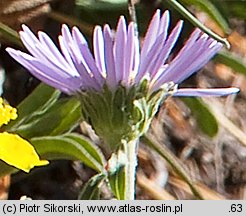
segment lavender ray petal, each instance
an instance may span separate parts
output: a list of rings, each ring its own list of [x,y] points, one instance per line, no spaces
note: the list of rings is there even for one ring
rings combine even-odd
[[[104,78],[103,77],[99,71],[97,67],[94,59],[87,45],[83,44],[77,44],[82,55],[86,63],[86,64],[90,70],[90,72],[100,85],[101,86],[103,86],[104,82]]]
[[[58,56],[57,55],[60,55],[62,59],[62,57],[58,50],[54,52],[59,53],[56,55],[53,53],[54,49],[57,49],[47,35],[45,37],[44,34],[46,33],[38,33],[42,35],[42,40],[46,40],[46,43],[49,39],[51,44],[48,46],[43,42],[42,44],[30,30],[27,26],[23,25],[22,26],[24,31],[20,32],[20,36],[24,44],[29,51],[31,53],[36,57],[43,60],[47,64],[55,65],[55,67],[57,67],[61,68],[61,71],[65,71],[66,74],[68,70],[70,73],[72,71],[70,66],[69,70],[68,65],[64,59],[62,60],[57,61]]]
[[[85,77],[85,80],[87,80],[86,86],[90,86],[96,88],[94,89],[98,89],[98,85],[97,81],[94,80],[94,77],[92,77],[92,73],[85,59],[80,50],[80,45],[86,46],[88,50],[88,46],[86,41],[83,36],[75,26],[72,30],[73,36],[72,38],[72,36],[69,29],[66,25],[62,25],[62,35],[60,39],[60,44],[64,55],[67,59],[71,59],[68,61],[72,61],[78,73],[82,76],[82,73]]]
[[[73,60],[78,62],[78,61],[83,63],[88,73],[90,73],[96,79],[98,83],[102,86],[104,82],[104,79],[101,74],[97,67],[94,59],[82,34],[78,34],[80,33],[75,29],[73,34],[74,40],[73,39],[68,28],[64,28],[62,32],[62,34],[65,40],[64,42],[69,46],[70,52],[71,55],[72,53]]]
[[[190,38],[190,39],[179,52],[177,56],[173,59],[173,64],[172,62],[171,67],[176,68],[174,74],[173,72],[173,77],[175,77],[175,81],[173,82],[178,82],[178,77],[182,76],[181,75],[188,67],[199,59],[199,56],[207,50],[207,45],[206,47],[208,36],[209,35],[203,34],[198,40],[197,37],[195,37],[198,35],[199,31],[197,31],[197,34],[192,34],[196,36],[194,37]],[[182,67],[182,72],[180,72],[180,70]]]
[[[206,35],[208,38],[203,46],[203,51],[201,51],[199,57],[198,55],[198,60],[200,60],[200,62],[198,62],[194,61],[192,65],[189,66],[194,69],[191,70],[196,70],[200,69],[201,66],[200,65],[204,66],[207,62],[207,61],[211,59],[213,55],[217,53],[223,46],[220,42],[218,42],[212,38],[210,38]],[[201,41],[203,38],[203,34],[201,37]],[[201,63],[204,62],[206,63]]]
[[[192,58],[187,58],[187,55],[194,58],[194,51],[197,51],[200,47],[201,49],[201,44],[199,44],[199,40],[197,40],[200,34],[201,34],[201,30],[197,28],[198,29],[195,29],[189,38],[186,42],[185,44],[174,59],[172,60],[172,64],[174,64],[180,62],[182,60],[186,62],[187,60]],[[192,47],[195,47],[195,50],[191,51]],[[193,54],[191,55],[189,55],[189,52]],[[193,45],[196,43],[197,46]],[[192,60],[193,62],[193,59]]]
[[[80,50],[80,46],[87,46],[88,48],[88,45],[84,37],[80,31],[75,27],[71,30],[73,30],[73,41],[71,43],[67,44],[66,43],[67,48],[69,51],[72,57],[73,61],[78,62],[76,63],[80,64],[82,63],[87,71],[87,73],[89,73],[92,77],[92,73],[91,70],[88,65],[85,59]]]
[[[125,86],[129,86],[130,79],[130,75],[132,72],[134,56],[134,24],[132,23],[130,23],[128,29],[127,40],[126,45],[126,49],[125,51],[126,55],[124,65],[125,63],[124,70],[125,70],[123,79],[121,80],[127,85]]]
[[[164,49],[161,45],[161,49],[159,53],[157,50],[156,54],[158,54],[154,57],[151,57],[152,61],[148,60],[147,62],[151,62],[147,64],[147,68],[143,69],[146,71],[150,71],[151,77],[151,81],[152,83],[155,82],[157,73],[159,75],[160,68],[163,66],[163,63],[169,55],[172,49],[176,42],[182,28],[183,21],[180,21],[173,30],[168,39],[164,45]]]
[[[100,26],[96,26],[94,30],[93,42],[94,50],[95,61],[98,68],[102,75],[105,76],[106,70],[105,63],[104,48],[105,50],[104,44],[104,40],[102,30]]]
[[[192,47],[197,40],[199,40],[199,37],[202,38],[201,33],[202,35],[202,31],[198,28],[196,28],[191,34],[187,41],[186,41],[184,45],[179,52],[178,56],[179,55],[180,55],[184,52]],[[207,34],[203,34],[204,36]]]
[[[76,44],[67,25],[63,24],[61,29],[62,35],[58,37],[60,45],[63,55],[67,61],[71,65],[75,64],[74,63],[78,58],[80,54],[79,50],[75,44]]]
[[[151,48],[155,41],[155,39],[157,36],[159,30],[160,20],[160,10],[157,10],[152,19],[150,22],[149,26],[147,30],[143,44],[141,52],[141,59],[145,59],[145,57],[149,50]]]
[[[78,44],[79,43],[83,44],[88,45],[86,40],[84,36],[79,30],[77,27],[73,27],[72,30],[72,36],[75,42],[76,40]]]
[[[68,43],[68,45],[73,42],[73,40],[69,27],[65,24],[63,24],[61,30],[61,34],[64,38],[67,45]]]
[[[160,53],[162,49],[163,35],[159,35],[161,36],[157,37],[155,42],[145,57],[145,59],[142,58],[142,56],[140,56],[140,67],[137,75],[135,79],[136,81],[137,82],[138,82],[147,74],[151,72],[147,69],[151,69],[152,65],[155,64],[155,61],[157,57]]]
[[[165,44],[168,34],[168,32],[170,21],[170,14],[168,10],[166,10],[163,14],[160,21],[159,27],[158,36],[156,40],[157,40],[160,35],[162,38],[162,42],[160,42],[159,46],[158,44],[159,48],[155,48],[156,52],[155,56],[151,56],[151,58],[147,58],[149,57],[147,53],[147,55],[143,61],[146,61],[146,64],[144,65],[148,66],[149,69],[148,69],[144,67],[144,70],[150,72],[151,70],[153,74],[153,65],[156,65],[156,61],[158,60],[158,56],[160,55],[160,51],[163,49],[163,45]],[[147,62],[150,62],[150,64],[147,64]],[[154,48],[154,45],[151,47]],[[162,49],[159,49],[160,48]]]
[[[29,40],[30,38],[30,43],[39,43],[39,41],[32,31],[28,28],[30,27],[28,27],[24,24],[21,25],[21,26],[23,30],[23,31],[27,36],[28,34]]]
[[[150,86],[154,86],[156,83],[159,78],[160,80],[160,78],[167,69],[169,66],[169,64],[164,64],[166,65],[162,65],[157,72],[153,78],[151,79]]]
[[[39,70],[33,63],[38,60],[36,60],[31,56],[25,53],[20,52],[10,48],[5,49],[12,57],[26,68],[28,69],[31,74],[47,84],[64,92],[70,94],[76,91],[77,90],[77,86],[71,85],[71,81],[69,81],[69,78],[60,77],[60,75],[52,72],[48,72],[47,71]],[[73,85],[76,82],[72,82]],[[41,68],[42,66],[40,62]]]
[[[75,63],[74,58],[75,58],[71,52],[70,51],[67,45],[68,44],[65,44],[63,36],[60,35],[58,38],[59,43],[61,51],[64,57],[69,64],[70,66],[71,64],[71,68],[69,72],[71,75],[75,75],[74,76],[79,74],[79,71],[78,73],[76,66],[75,68]]]
[[[72,32],[73,37],[73,41],[68,45],[67,45],[68,47],[73,60],[77,61],[80,64],[82,62],[86,69],[88,73],[92,75],[91,71],[85,59],[80,50],[80,45],[87,46],[88,48],[88,44],[85,38],[82,33],[81,33],[77,27],[73,27]]]
[[[213,58],[214,54],[215,56],[223,46],[221,43],[217,45],[220,45],[215,47],[214,47],[210,50],[208,51],[206,56],[202,55],[200,57],[200,62],[195,62],[195,64],[190,66],[192,68],[188,68],[189,71],[190,69],[190,72],[187,77],[191,76],[191,75],[197,71],[202,67],[207,64],[209,60]],[[181,82],[185,79],[187,78],[185,77],[181,77],[180,79],[181,81],[179,82]]]
[[[100,90],[101,88],[101,83],[98,82],[93,75],[93,74],[88,72],[88,69],[83,62],[77,62],[77,60],[74,64],[77,70],[80,75],[81,79],[83,83],[83,89],[91,89]]]
[[[237,88],[232,87],[230,88],[224,88],[206,89],[202,89],[182,88],[177,90],[177,92],[175,92],[173,96],[184,96],[201,97],[218,96],[223,96],[233,94],[239,93],[237,92],[241,91]]]
[[[19,32],[19,36],[20,36],[22,42],[28,51],[35,57],[41,59],[48,64],[49,62],[46,57],[47,56],[45,56],[36,49],[36,47],[41,43],[37,40],[35,40],[35,41],[30,38],[28,34],[25,33],[27,32],[21,32],[23,31]]]
[[[125,20],[123,16],[121,16],[118,23],[115,37],[115,41],[114,46],[115,54],[114,58],[115,62],[116,78],[116,82],[118,82],[118,83],[123,80],[124,74],[124,64],[126,55],[125,51],[126,47],[126,24]]]
[[[189,49],[183,49],[171,63],[169,67],[165,70],[159,78],[154,85],[153,90],[155,90],[159,88],[163,83],[171,81],[178,83],[182,82],[182,81],[190,76],[196,71],[198,70],[207,63],[210,59],[222,46],[219,42],[218,44],[214,39],[208,39],[208,35],[204,34],[191,46],[190,47],[188,43]],[[211,43],[214,44],[211,48]]]
[[[205,51],[199,56],[198,60],[197,60],[187,68],[185,72],[183,72],[177,77],[176,78],[176,83],[180,83],[184,80],[189,77],[194,73],[200,69],[202,67],[218,52],[223,46],[222,44],[218,43],[219,44],[215,46],[206,51]]]
[[[165,62],[169,56],[173,48],[176,43],[182,29],[183,25],[183,21],[179,21],[178,23],[173,30],[167,40],[162,50],[158,56],[158,58],[153,67],[152,69],[151,67],[151,80],[155,76],[159,69]]]
[[[66,76],[67,75],[69,71],[70,73],[74,70],[70,68],[70,69],[65,68],[51,55],[49,50],[46,47],[42,46],[40,42],[36,39],[35,41],[36,42],[32,41],[33,43],[30,43],[30,39],[29,35],[26,34],[26,32],[20,32],[20,36],[22,40],[22,41],[31,54],[38,59],[42,60],[43,64],[49,65],[50,67],[55,68],[60,68],[60,73],[62,73]]]
[[[156,84],[157,85],[163,85],[160,83],[172,81],[176,83],[177,83],[177,81],[181,75],[182,74],[186,74],[187,68],[188,67],[199,58],[199,55],[204,52],[206,47],[203,45],[206,44],[206,38],[204,37],[196,41],[198,35],[197,34],[193,34],[195,37],[190,38],[190,39],[180,51],[177,56],[173,59],[169,66],[170,67],[167,67],[165,71],[163,71]],[[155,80],[157,80],[156,77]]]
[[[130,75],[130,80],[131,78],[132,82],[137,83],[136,81],[136,77],[138,73],[140,66],[140,49],[139,40],[137,36],[134,36],[134,54],[132,67],[132,71]]]
[[[61,54],[60,52],[54,44],[53,42],[48,35],[43,32],[39,32],[38,35],[39,35],[39,39],[41,43],[46,49],[50,51],[51,55],[52,54],[54,59],[56,59],[56,61],[60,63],[60,65],[64,67],[65,70],[70,69],[70,71],[72,66],[73,68],[73,64],[69,64],[69,62],[67,62]]]
[[[105,49],[105,54],[106,72],[107,73],[106,80],[108,85],[113,88],[118,84],[116,81],[115,63],[114,59],[113,50],[113,39],[112,39],[110,27],[107,25],[104,26],[104,31]]]
[[[59,66],[61,65],[57,63],[55,59],[51,58],[47,60],[50,61],[47,64],[42,61],[43,66],[44,65],[47,65],[50,69],[54,70],[59,71],[59,74],[64,77],[72,76],[74,75],[78,75],[78,74],[73,68],[67,69],[63,67]],[[38,47],[35,48],[41,53],[44,54],[44,50],[42,50]],[[48,59],[48,56],[47,57]]]
[[[162,33],[163,35],[163,40],[165,43],[168,34],[168,30],[170,22],[170,14],[168,10],[166,10],[163,14],[160,21],[158,35],[159,37]]]
[[[25,60],[25,62],[29,62],[29,66],[30,64],[32,67],[37,69],[37,70],[42,72],[48,76],[52,78],[57,80],[58,81],[67,85],[76,84],[74,83],[69,82],[69,79],[73,77],[73,76],[70,75],[68,73],[67,76],[62,76],[64,75],[60,73],[59,69],[51,68],[47,65],[44,64],[37,59],[36,59],[29,55],[25,53],[21,53],[20,51],[19,55],[19,57],[20,55],[22,60]]]
[[[203,57],[205,53],[205,56],[208,56],[208,54],[213,46],[211,46],[215,41],[215,45],[220,45],[216,41],[208,36],[207,34],[202,34],[202,35],[199,39],[191,49],[191,53],[195,53],[195,59],[193,56],[193,60],[188,63],[190,64],[186,64],[186,69],[187,67],[189,71],[189,67],[194,69],[192,70],[196,71],[195,70],[200,68],[201,63],[198,64],[196,63],[200,61],[198,60],[204,59]],[[194,67],[194,65],[197,65],[197,67]],[[215,47],[219,48],[217,46]],[[209,57],[208,60],[210,59]],[[206,57],[205,59],[207,59]]]
[[[100,88],[99,84],[97,82],[92,75],[91,73],[91,76],[88,72],[88,69],[84,66],[83,62],[80,60],[78,52],[77,55],[73,53],[73,50],[71,50],[71,55],[74,56],[73,61],[70,57],[68,49],[65,44],[64,39],[61,35],[59,38],[59,40],[60,46],[63,51],[64,55],[66,55],[73,63],[77,71],[80,76],[81,81],[83,84],[83,86],[82,86],[84,89],[89,88],[93,88],[97,90],[101,89]]]
[[[100,85],[91,74],[88,73],[86,68],[85,68],[84,64],[80,63],[75,63],[75,66],[78,71],[80,75],[80,79],[82,84],[81,87],[84,90],[92,89],[100,91],[101,87]]]
[[[74,41],[70,31],[67,25],[63,24],[61,29],[63,41],[63,49],[62,49],[64,56],[66,56],[68,61],[70,61],[74,62],[78,56],[80,52],[76,45],[75,41]],[[74,55],[74,53],[78,53],[78,55]]]

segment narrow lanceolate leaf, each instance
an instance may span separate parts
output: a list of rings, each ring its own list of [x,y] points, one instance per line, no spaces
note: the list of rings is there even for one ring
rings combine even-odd
[[[25,124],[23,123],[27,122],[35,116],[38,116],[42,114],[48,110],[57,100],[61,92],[53,88],[42,83],[34,90],[34,91],[17,106],[18,112],[18,118],[14,121],[10,122],[6,128],[8,130],[14,131],[20,124]]]
[[[200,9],[206,13],[218,24],[225,33],[229,33],[229,26],[226,20],[220,12],[216,7],[214,4],[213,4],[208,0],[181,0],[181,2],[187,3],[187,4],[196,6],[200,8]]]
[[[117,172],[108,176],[108,178],[112,191],[118,200],[125,200],[125,177],[125,169],[124,167],[120,167],[117,171]]]
[[[40,156],[48,160],[65,159],[74,160],[78,160],[97,171],[101,173],[104,169],[105,160],[102,154],[98,148],[89,140],[81,135],[73,134],[57,136],[50,136],[35,138],[31,139],[31,142],[37,151]]]
[[[100,186],[104,180],[105,180],[106,176],[103,172],[92,177],[84,186],[80,194],[79,195],[78,199],[83,200],[98,200],[100,197]]]
[[[227,51],[221,51],[216,55],[214,59],[215,61],[226,65],[233,69],[235,71],[239,73],[241,73],[246,76],[246,64],[243,59],[239,57],[234,55]]]
[[[104,166],[106,163],[106,161],[101,151],[94,143],[90,141],[86,138],[83,136],[79,134],[73,133],[68,133],[70,134],[65,134],[64,137],[69,139],[74,140],[82,145],[84,149],[88,152],[89,155],[97,161],[100,165]]]
[[[117,154],[113,153],[111,157],[108,162],[108,178],[111,189],[114,194],[118,200],[123,200],[125,199],[126,191],[125,183],[126,179],[125,166],[126,168],[127,159],[125,154],[123,151],[119,150]]]
[[[187,98],[181,98],[190,109],[192,113],[196,119],[198,127],[200,128],[202,132],[203,132],[209,136],[212,137],[216,135],[218,131],[218,124],[216,118],[210,111],[208,107],[198,98],[191,98],[185,97]]]
[[[24,123],[20,125],[16,128],[11,128],[11,132],[17,133],[26,138],[30,138],[51,135],[58,135],[69,131],[77,125],[81,119],[80,102],[74,98],[70,99],[61,99],[54,104],[51,108],[42,115],[36,116],[31,119],[28,123]]]

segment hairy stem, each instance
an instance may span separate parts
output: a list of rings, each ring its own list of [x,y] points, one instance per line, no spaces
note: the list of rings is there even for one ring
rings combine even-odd
[[[139,140],[140,139],[136,139],[129,142],[125,143],[124,142],[124,146],[127,157],[126,173],[125,180],[126,181],[125,200],[134,200],[135,198],[135,190],[136,176],[137,158],[137,151]]]

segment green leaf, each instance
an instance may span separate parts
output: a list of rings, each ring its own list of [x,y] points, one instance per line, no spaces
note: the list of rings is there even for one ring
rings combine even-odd
[[[49,86],[42,83],[33,91],[33,92],[20,103],[17,107],[18,114],[18,118],[14,121],[12,121],[5,127],[5,130],[9,130],[14,131],[18,126],[27,122],[35,116],[38,116],[46,112],[57,100],[61,92]]]
[[[58,125],[56,127],[50,134],[51,135],[58,135],[70,130],[81,121],[81,112],[80,101],[79,101],[75,98],[69,98],[67,99],[59,100],[52,108],[50,115],[51,117],[55,115],[59,110],[60,117],[60,121]]]
[[[69,139],[74,140],[82,145],[85,150],[86,148],[87,153],[93,158],[102,166],[104,166],[106,163],[106,161],[100,149],[93,143],[83,136],[75,133],[70,133],[63,136]]]
[[[118,9],[122,9],[122,8],[127,6],[127,0],[99,0],[95,2],[94,0],[86,0],[88,1],[81,0],[77,0],[76,3],[77,6],[79,6],[87,8],[93,10],[98,10],[102,11],[111,9],[113,10]]]
[[[17,32],[8,26],[3,23],[0,22],[0,36],[4,37],[7,40],[11,42],[16,44],[17,45],[22,46],[22,45],[21,41]]]
[[[100,196],[100,189],[99,189],[102,182],[105,180],[106,176],[103,172],[92,177],[84,186],[80,194],[79,195],[78,199],[81,200],[98,200]]]
[[[181,98],[190,109],[192,113],[196,119],[199,127],[204,133],[211,137],[215,136],[217,134],[218,130],[218,125],[217,121],[215,117],[210,111],[208,107],[203,103],[201,99],[185,97],[186,98]]]
[[[225,33],[229,33],[230,31],[229,25],[228,24],[226,20],[220,12],[216,7],[214,4],[213,4],[208,0],[180,0],[183,2],[187,4],[192,5],[199,7],[199,8],[210,16],[221,28]]]
[[[114,152],[108,162],[108,178],[111,189],[114,194],[118,200],[123,200],[125,199],[126,191],[125,180],[126,182],[126,176],[125,172],[126,162],[127,159],[125,153],[123,153],[120,149],[116,155]]]
[[[19,125],[20,126],[13,131],[13,127],[11,131],[17,133],[26,138],[30,138],[51,135],[58,135],[66,132],[72,129],[80,122],[81,118],[80,102],[75,98],[67,98],[65,99],[61,99],[56,102],[51,108],[42,115],[36,116],[30,120],[27,124],[23,124]]]
[[[226,65],[227,66],[231,67],[233,70],[244,75],[246,75],[246,65],[243,59],[234,55],[227,51],[222,51],[218,53],[214,58],[215,61]]]
[[[117,172],[113,174],[108,176],[109,181],[112,191],[118,200],[125,200],[125,169],[124,167],[120,167],[117,171]]]
[[[82,162],[88,166],[101,173],[104,169],[105,160],[102,154],[98,148],[89,140],[81,135],[75,134],[67,134],[69,135],[56,136],[52,136],[40,137],[31,139],[31,142],[40,156],[48,160],[64,159],[73,160],[78,160]]]

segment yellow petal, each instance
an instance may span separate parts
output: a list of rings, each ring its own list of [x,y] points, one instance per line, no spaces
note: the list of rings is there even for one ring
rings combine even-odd
[[[13,120],[17,118],[17,110],[9,105],[4,103],[3,99],[0,96],[0,126],[4,125],[2,124],[7,124],[11,119]]]
[[[49,162],[45,160],[40,160],[39,157],[34,148],[29,142],[23,139],[19,136],[15,134],[11,134],[6,132],[2,133],[0,133],[0,159],[7,163],[8,164],[22,170],[26,172],[29,172],[34,166],[38,166],[47,165]]]

